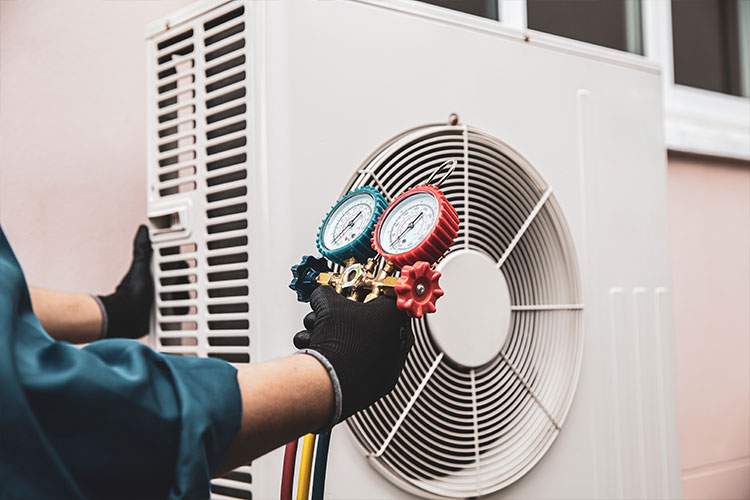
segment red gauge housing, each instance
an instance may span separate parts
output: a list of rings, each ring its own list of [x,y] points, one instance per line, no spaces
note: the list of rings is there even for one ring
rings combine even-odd
[[[421,185],[406,190],[393,201],[379,218],[373,232],[372,244],[374,249],[383,257],[391,262],[400,269],[407,265],[412,265],[419,261],[425,261],[432,265],[439,260],[447,251],[453,243],[458,233],[459,219],[456,211],[439,188],[433,185]],[[403,253],[397,254],[390,254],[384,251],[380,241],[380,232],[383,222],[397,205],[398,206],[405,198],[421,192],[431,193],[437,200],[438,212],[436,221],[429,233],[422,241],[413,248]]]

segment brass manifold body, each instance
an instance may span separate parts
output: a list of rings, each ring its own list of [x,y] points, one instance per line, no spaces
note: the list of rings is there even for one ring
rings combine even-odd
[[[382,269],[376,272],[377,262],[374,258],[369,258],[365,264],[358,263],[353,257],[344,262],[345,267],[341,273],[327,272],[321,272],[316,279],[317,283],[321,285],[330,285],[339,293],[351,300],[356,301],[368,302],[382,295],[396,297],[394,286],[400,277],[394,275],[397,270],[395,265],[387,260]]]

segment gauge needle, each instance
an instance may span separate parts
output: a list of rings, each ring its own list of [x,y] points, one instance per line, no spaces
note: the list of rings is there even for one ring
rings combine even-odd
[[[404,231],[396,238],[395,241],[399,240],[403,235],[414,227],[416,222],[422,217],[423,213],[424,212],[420,212],[420,214],[408,224]],[[392,240],[390,245],[394,245],[394,240]]]
[[[354,218],[352,218],[342,231],[333,239],[333,243],[335,243],[338,239],[348,228],[352,227],[357,219],[361,214],[361,210]]]

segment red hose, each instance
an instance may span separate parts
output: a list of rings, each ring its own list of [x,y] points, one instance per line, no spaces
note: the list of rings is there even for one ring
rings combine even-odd
[[[298,440],[295,440],[285,445],[285,452],[284,456],[281,486],[280,500],[292,500],[293,482]]]

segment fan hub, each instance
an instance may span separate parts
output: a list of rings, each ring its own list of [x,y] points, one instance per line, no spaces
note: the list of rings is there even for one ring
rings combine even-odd
[[[502,273],[491,259],[480,252],[469,250],[460,250],[449,253],[438,265],[436,269],[442,273],[441,286],[445,291],[437,311],[426,319],[433,339],[449,359],[461,366],[471,368],[482,366],[496,357],[504,345],[510,329],[511,308],[510,295],[506,281]]]

